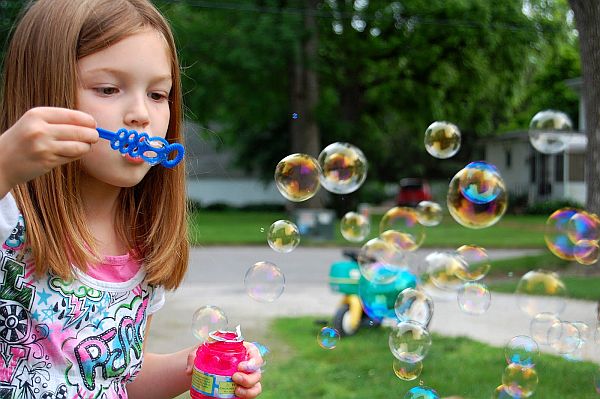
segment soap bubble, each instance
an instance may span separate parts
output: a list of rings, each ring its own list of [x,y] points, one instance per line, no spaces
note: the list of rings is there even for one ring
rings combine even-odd
[[[565,150],[569,141],[569,137],[573,131],[573,125],[570,118],[563,112],[552,110],[546,110],[536,113],[530,122],[529,129],[529,137],[531,145],[538,151],[544,154],[556,154]]]
[[[459,308],[465,313],[473,315],[479,315],[485,313],[489,308],[491,304],[491,295],[486,285],[481,283],[466,283],[459,289],[457,298],[458,300]]]
[[[398,359],[394,357],[393,365],[393,369],[397,377],[405,381],[410,381],[414,380],[419,377],[422,371],[423,367],[423,363],[419,361],[414,363],[405,362]]]
[[[443,216],[442,207],[438,203],[430,201],[421,201],[416,208],[416,213],[418,222],[424,226],[431,227],[439,225],[441,223]]]
[[[525,274],[520,280],[517,286],[516,291],[518,304],[521,310],[530,316],[533,317],[543,312],[549,312],[558,315],[564,310],[566,303],[567,290],[563,282],[559,277],[557,273],[544,270],[532,270]]]
[[[228,325],[228,319],[222,310],[216,306],[206,305],[197,309],[193,314],[191,327],[193,335],[202,342],[207,340],[210,332],[218,330],[226,330]]]
[[[366,158],[361,150],[353,145],[348,143],[337,142],[329,145],[321,151],[318,157],[318,162],[322,172],[320,176],[320,184],[327,190],[333,193],[340,194],[347,194],[355,191],[362,185],[366,178],[367,174],[367,162]]]
[[[299,202],[312,198],[316,194],[320,187],[319,179],[322,172],[317,160],[309,155],[305,154],[296,153],[283,158],[276,167],[275,174],[275,182],[278,189],[283,196],[290,201]]]
[[[508,197],[504,182],[498,174],[493,191],[495,198],[486,203],[477,203],[472,201],[464,195],[460,188],[460,182],[465,180],[469,172],[468,167],[462,169],[454,176],[449,185],[447,196],[447,204],[450,215],[460,224],[468,228],[479,229],[491,226],[500,220],[507,208]]]
[[[260,370],[264,373],[265,371],[265,366],[267,365],[267,361],[270,350],[267,346],[258,342],[252,342],[258,351],[262,359],[262,362],[259,362],[252,358],[247,361],[247,366],[249,371],[254,372]]]
[[[572,243],[577,243],[582,240],[597,241],[600,239],[600,220],[597,215],[585,211],[579,210],[568,220],[567,227],[567,234]]]
[[[462,286],[464,282],[457,277],[456,273],[459,268],[463,267],[461,262],[455,253],[435,251],[427,255],[425,259],[427,266],[427,272],[432,283],[439,288],[446,291],[458,291]]]
[[[459,151],[461,143],[461,134],[457,126],[451,123],[443,121],[435,121],[427,129],[425,133],[425,137],[424,141],[427,152],[434,157],[441,159],[446,159],[452,157]]]
[[[552,347],[561,355],[573,353],[576,350],[582,345],[581,337],[579,329],[571,323],[566,321],[560,321],[551,325],[548,335],[548,339]]]
[[[523,335],[519,335],[512,338],[505,347],[505,357],[508,364],[515,363],[524,367],[533,367],[537,362],[539,355],[539,347],[536,341],[531,337]]]
[[[569,237],[569,222],[572,217],[577,214],[578,210],[571,208],[561,208],[550,215],[546,222],[544,238],[548,249],[556,256],[562,259],[570,261],[575,260],[574,253],[575,244]]]
[[[530,333],[533,338],[537,342],[542,345],[550,345],[549,336],[550,328],[556,323],[561,322],[555,314],[547,312],[543,312],[535,315],[530,323]]]
[[[400,269],[397,273],[393,281],[383,284],[371,282],[365,278],[359,278],[358,292],[362,307],[366,314],[373,320],[380,321],[385,318],[396,319],[395,306],[395,301],[399,293],[408,288],[415,288],[417,284],[417,280],[416,276],[406,269]]]
[[[516,399],[505,390],[505,386],[504,385],[500,385],[494,390],[492,394],[491,399]]]
[[[360,250],[357,258],[362,276],[369,281],[381,284],[385,284],[394,280],[401,266],[391,263],[397,251],[395,247],[387,242],[379,238],[374,238],[365,243]]]
[[[342,218],[340,224],[340,230],[343,237],[347,240],[353,242],[360,242],[364,240],[368,235],[370,231],[370,223],[369,219],[365,216],[361,214],[354,212],[347,212]]]
[[[271,225],[268,232],[267,240],[270,247],[277,252],[284,253],[288,253],[296,248],[300,241],[300,235],[297,225],[288,220],[278,220]]]
[[[486,204],[494,200],[505,190],[504,183],[497,169],[494,165],[482,161],[470,162],[463,170],[465,171],[459,176],[459,188],[464,197],[471,202],[478,204]]]
[[[391,331],[389,335],[389,346],[392,353],[397,359],[405,362],[414,363],[423,360],[427,355],[431,345],[431,337],[424,326],[417,322],[411,320],[398,323]]]
[[[261,261],[256,263],[246,271],[244,282],[247,294],[253,299],[260,302],[272,302],[279,298],[284,291],[285,283],[285,277],[281,270],[274,264],[266,261]]]
[[[419,248],[425,239],[425,233],[423,225],[419,223],[415,209],[407,207],[393,207],[385,213],[380,222],[379,231],[383,239],[395,245],[399,250],[408,251],[413,251]]]
[[[527,398],[534,394],[538,384],[538,377],[537,373],[533,367],[524,367],[515,363],[511,363],[506,367],[502,377],[502,382],[505,388],[506,392],[515,398]]]
[[[486,276],[491,267],[487,253],[484,248],[472,245],[463,245],[456,250],[456,252],[460,261],[460,266],[456,269],[455,273],[461,280],[469,282],[480,280]]]
[[[597,263],[600,255],[600,249],[597,241],[587,240],[579,240],[574,247],[573,252],[575,259],[579,264],[586,265],[591,265]]]
[[[324,349],[334,349],[337,345],[340,339],[340,333],[336,329],[329,327],[323,327],[319,332],[317,336],[317,340],[319,345]]]
[[[433,389],[425,386],[417,386],[412,388],[405,394],[404,399],[441,399],[437,392]]]
[[[405,321],[412,320],[417,322],[424,326],[428,325],[433,315],[434,307],[433,299],[423,291],[411,288],[407,288],[398,294],[394,307],[397,318],[401,321]]]

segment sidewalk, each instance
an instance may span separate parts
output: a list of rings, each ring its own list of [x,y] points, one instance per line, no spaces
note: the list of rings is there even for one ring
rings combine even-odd
[[[228,317],[230,326],[241,325],[243,333],[248,340],[260,342],[265,335],[270,320],[276,317],[310,315],[330,320],[340,299],[340,295],[331,292],[327,286],[316,286],[312,284],[289,285],[281,297],[272,303],[261,303],[251,300],[242,289],[233,290],[224,284],[190,284],[182,287],[177,292],[168,294],[166,304],[153,318],[150,336],[146,346],[149,351],[163,353],[177,350],[197,343],[191,332],[191,316],[200,304],[211,304],[220,307]],[[447,336],[464,336],[502,348],[515,335],[529,335],[530,320],[517,306],[516,299],[513,295],[492,292],[492,302],[488,311],[482,315],[474,316],[461,312],[457,304],[456,295],[443,292],[434,295],[434,314],[430,328],[432,332]],[[596,303],[590,301],[568,300],[566,308],[561,316],[562,320],[584,322],[589,325],[591,336],[579,355],[584,359],[600,363],[600,350],[594,342],[593,333],[597,325],[596,318]],[[540,346],[540,350],[550,353],[555,353],[550,346]]]

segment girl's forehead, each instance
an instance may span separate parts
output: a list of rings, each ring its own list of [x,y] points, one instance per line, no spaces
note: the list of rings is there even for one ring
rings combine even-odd
[[[98,70],[138,70],[161,75],[171,75],[172,56],[167,41],[161,33],[152,29],[148,29],[127,36],[109,46],[82,58],[78,62],[79,68],[82,72]]]

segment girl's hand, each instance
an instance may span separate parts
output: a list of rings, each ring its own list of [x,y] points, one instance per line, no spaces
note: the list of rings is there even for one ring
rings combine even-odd
[[[89,152],[92,144],[98,141],[98,135],[94,118],[84,112],[62,108],[50,107],[39,107],[28,110],[16,123],[0,136],[0,195],[2,190],[10,189],[18,184],[26,182],[49,171],[58,166],[75,160]]]
[[[251,399],[257,397],[262,391],[260,380],[261,380],[261,373],[260,368],[263,364],[263,360],[257,347],[250,343],[244,342],[248,355],[248,360],[239,363],[238,368],[239,372],[233,374],[232,379],[238,386],[235,391],[235,395],[240,398],[247,399]]]

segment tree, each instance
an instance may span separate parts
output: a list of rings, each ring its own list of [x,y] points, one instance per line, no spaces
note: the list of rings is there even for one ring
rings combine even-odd
[[[596,213],[600,212],[600,171],[600,116],[597,112],[600,108],[600,93],[598,89],[600,85],[600,2],[589,0],[569,0],[571,6],[574,13],[577,28],[579,35],[582,69],[583,88],[582,92],[585,105],[585,125],[588,142],[586,154],[585,169],[587,188],[587,207],[589,211]]]

